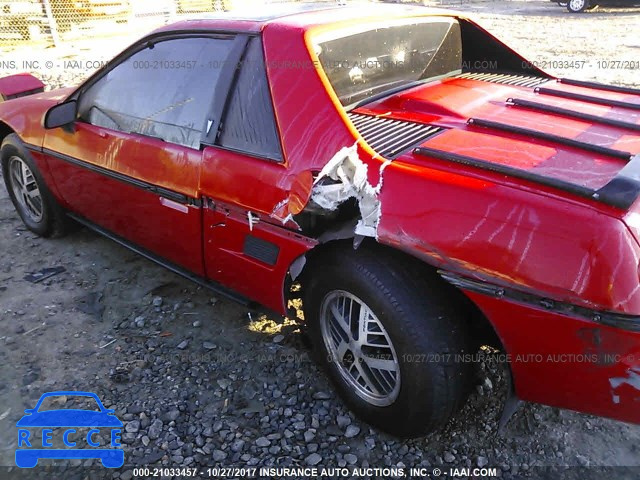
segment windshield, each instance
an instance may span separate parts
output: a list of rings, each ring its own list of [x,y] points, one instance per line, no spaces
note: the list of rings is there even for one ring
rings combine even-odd
[[[383,25],[369,25],[323,33],[313,38],[313,47],[327,76],[342,104],[347,106],[364,101],[368,98],[386,91],[407,87],[419,82],[432,80],[462,71],[462,44],[460,26],[456,19],[445,17],[430,17],[422,19],[414,18],[388,22]]]

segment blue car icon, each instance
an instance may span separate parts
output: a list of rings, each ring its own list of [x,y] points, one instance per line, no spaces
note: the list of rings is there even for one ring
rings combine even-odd
[[[121,447],[120,438],[122,423],[114,414],[114,410],[106,409],[96,394],[90,392],[60,391],[43,394],[34,408],[25,410],[25,415],[17,422],[18,432],[18,448],[15,453],[16,465],[21,468],[32,468],[36,466],[39,459],[100,459],[105,468],[120,468],[124,463],[124,453]],[[90,401],[94,399],[99,410],[79,409],[50,409],[39,411],[44,401],[55,402],[56,398],[50,397],[57,397],[65,403],[71,397],[82,397],[78,400]],[[65,446],[70,448],[52,448],[53,428],[64,430],[62,437]],[[110,429],[110,443],[102,446],[96,437],[102,429]],[[79,438],[77,428],[89,429],[87,435]],[[87,448],[74,448],[85,440]],[[37,436],[41,428],[41,438]]]

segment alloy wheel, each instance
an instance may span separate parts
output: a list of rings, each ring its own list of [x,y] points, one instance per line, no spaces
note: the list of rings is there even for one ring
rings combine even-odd
[[[354,295],[345,291],[337,290],[328,293],[322,301],[320,316],[320,325],[323,339],[331,360],[336,366],[341,376],[357,395],[372,405],[380,407],[391,405],[398,397],[401,383],[400,368],[396,351],[384,326],[367,304]]]
[[[582,10],[585,6],[585,0],[570,0],[569,5],[572,11],[578,12],[578,11]]]
[[[15,198],[21,209],[33,222],[38,223],[42,221],[43,217],[43,203],[42,196],[33,173],[27,164],[19,156],[12,156],[9,160],[9,179]]]

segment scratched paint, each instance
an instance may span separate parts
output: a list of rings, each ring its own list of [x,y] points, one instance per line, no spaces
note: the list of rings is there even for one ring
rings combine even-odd
[[[618,388],[625,384],[629,385],[635,389],[640,391],[640,367],[635,367],[629,369],[626,377],[616,377],[609,379],[609,383],[614,391],[613,395],[612,393],[614,403],[619,404],[620,402],[620,397],[615,392]]]

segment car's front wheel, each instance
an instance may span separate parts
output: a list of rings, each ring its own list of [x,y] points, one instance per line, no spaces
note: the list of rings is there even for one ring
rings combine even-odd
[[[585,11],[589,9],[589,1],[587,0],[570,0],[567,4],[567,8],[569,12],[574,13],[580,13]]]
[[[38,235],[45,237],[62,235],[69,221],[60,207],[49,191],[37,168],[34,160],[17,135],[11,134],[4,139],[0,151],[0,158],[2,166],[2,172],[7,190],[16,210],[27,228]]]
[[[468,340],[463,315],[452,300],[451,291],[436,278],[426,275],[417,275],[406,266],[362,246],[358,251],[337,251],[322,260],[322,266],[310,275],[305,286],[304,309],[316,355],[350,408],[366,422],[396,436],[405,437],[418,436],[433,430],[446,422],[461,404],[469,391],[471,366],[461,361],[458,355],[468,350]]]

